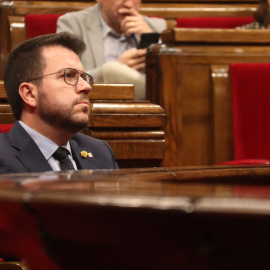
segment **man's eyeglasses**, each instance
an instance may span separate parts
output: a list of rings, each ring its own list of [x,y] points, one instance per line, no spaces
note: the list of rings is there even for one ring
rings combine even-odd
[[[91,92],[93,89],[93,77],[90,75],[82,71],[76,69],[70,68],[65,68],[65,69],[60,71],[48,74],[35,78],[28,80],[28,82],[43,78],[44,77],[49,76],[54,74],[63,73],[65,83],[72,86],[76,86],[77,82],[78,84],[79,76],[88,83],[91,87]]]

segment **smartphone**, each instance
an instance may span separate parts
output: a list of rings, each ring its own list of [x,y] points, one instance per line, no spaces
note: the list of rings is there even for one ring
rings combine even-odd
[[[138,44],[137,48],[140,49],[146,48],[152,44],[158,43],[160,36],[160,34],[155,32],[156,33],[144,33],[141,35],[141,39],[139,45]]]

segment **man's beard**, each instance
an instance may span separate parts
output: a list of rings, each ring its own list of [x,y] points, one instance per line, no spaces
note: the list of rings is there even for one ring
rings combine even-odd
[[[70,132],[74,132],[74,134],[79,131],[83,128],[87,126],[89,120],[90,110],[87,118],[83,117],[80,117],[82,113],[86,113],[90,109],[86,107],[81,111],[83,112],[77,113],[73,113],[73,107],[81,100],[85,100],[89,98],[84,94],[83,94],[77,99],[73,101],[71,105],[57,104],[52,104],[49,102],[47,100],[46,94],[40,94],[39,105],[38,111],[40,116],[44,121],[57,128],[65,129]]]

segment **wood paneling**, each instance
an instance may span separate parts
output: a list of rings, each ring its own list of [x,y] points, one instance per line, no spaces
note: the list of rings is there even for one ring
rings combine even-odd
[[[162,105],[169,120],[166,129],[166,151],[163,166],[200,165],[213,164],[234,159],[232,120],[232,106],[229,68],[229,64],[235,62],[270,62],[270,31],[236,30],[182,29],[171,29],[162,34],[164,44],[152,46],[147,57],[147,86],[148,98],[151,102]]]

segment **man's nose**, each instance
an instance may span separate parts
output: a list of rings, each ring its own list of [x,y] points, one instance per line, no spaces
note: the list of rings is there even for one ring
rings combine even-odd
[[[132,8],[133,6],[133,4],[134,0],[123,0],[123,6],[128,8]]]
[[[76,86],[76,92],[80,93],[81,92],[85,92],[87,95],[90,91],[94,90],[92,88],[92,86],[90,86],[88,82],[86,82],[80,75],[78,81],[78,82]]]

